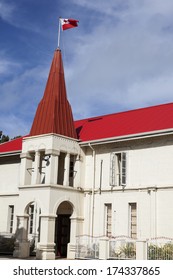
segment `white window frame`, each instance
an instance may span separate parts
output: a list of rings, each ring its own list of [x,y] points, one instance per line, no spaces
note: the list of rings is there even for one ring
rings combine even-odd
[[[125,152],[112,152],[110,158],[110,185],[113,186],[126,186],[127,180],[127,153]]]
[[[112,204],[110,203],[106,203],[105,206],[105,236],[110,237],[112,236]]]
[[[131,202],[133,203],[129,203],[129,236],[132,238],[137,238],[137,203],[135,202]],[[134,207],[133,211],[132,213],[132,209],[135,205],[135,209]],[[132,219],[135,218],[135,220]],[[133,217],[131,216],[134,215]],[[135,216],[134,214],[135,212]]]
[[[8,219],[7,230],[9,233],[13,233],[14,218],[14,205],[9,205],[8,210]]]
[[[36,205],[33,204],[29,205],[29,214],[28,212],[29,216],[29,223],[28,230],[28,234],[33,234],[34,230],[34,226],[35,214],[35,206]]]

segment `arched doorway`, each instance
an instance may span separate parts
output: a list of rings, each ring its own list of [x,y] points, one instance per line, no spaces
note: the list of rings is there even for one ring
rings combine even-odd
[[[69,202],[65,201],[59,205],[59,206],[57,210],[57,216],[55,226],[55,245],[56,243],[55,251],[56,257],[67,257],[67,246],[70,241],[70,225],[71,227],[70,216],[71,216],[73,212],[73,208],[71,204]]]

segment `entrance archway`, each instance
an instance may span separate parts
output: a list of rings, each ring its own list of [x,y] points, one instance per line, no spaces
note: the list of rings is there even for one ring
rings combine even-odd
[[[70,228],[71,224],[70,217],[71,216],[73,212],[73,208],[71,204],[69,202],[65,201],[59,205],[59,206],[57,210],[57,216],[55,226],[55,245],[56,243],[55,251],[56,257],[67,257],[67,246],[70,241]]]

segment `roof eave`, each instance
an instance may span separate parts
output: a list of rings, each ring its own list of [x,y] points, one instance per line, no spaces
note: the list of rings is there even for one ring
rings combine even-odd
[[[81,141],[79,140],[78,139],[63,135],[55,133],[45,133],[47,134],[43,134],[31,136],[27,136],[23,138],[23,141],[30,139],[45,137],[53,136],[58,137],[64,138],[65,139],[72,140],[77,142]]]
[[[106,138],[99,139],[95,140],[91,140],[80,142],[79,143],[81,147],[88,146],[88,144],[96,145],[112,143],[112,142],[116,142],[129,141],[139,139],[154,137],[156,137],[160,136],[173,134],[173,128],[169,128],[171,129],[158,130],[147,132],[140,133],[134,134],[125,135],[121,136]]]
[[[22,150],[17,150],[17,151],[3,152],[0,153],[0,157],[11,156],[15,156],[20,155],[21,151]]]

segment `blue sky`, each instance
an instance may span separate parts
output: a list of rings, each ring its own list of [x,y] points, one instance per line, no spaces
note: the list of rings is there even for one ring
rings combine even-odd
[[[30,130],[37,106],[43,94],[54,51],[57,47],[58,25],[59,16],[66,18],[74,18],[79,20],[79,27],[64,31],[61,35],[61,42],[68,98],[72,106],[74,119],[78,119],[160,104],[169,102],[173,102],[173,0],[94,0],[0,0],[0,130],[12,137],[18,135],[26,135]]]

